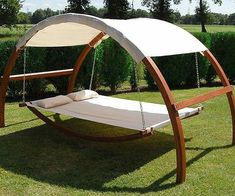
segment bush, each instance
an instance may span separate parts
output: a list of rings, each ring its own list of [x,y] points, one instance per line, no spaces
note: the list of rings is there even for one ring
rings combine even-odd
[[[37,72],[46,71],[47,70],[46,63],[46,49],[44,48],[27,48],[26,53],[27,54],[26,61],[26,73],[33,73]],[[29,98],[30,97],[41,97],[43,93],[44,93],[48,83],[46,79],[38,79],[36,80],[30,80],[26,81],[26,92]],[[22,53],[16,64],[15,71],[18,73],[23,73],[23,63],[24,65],[23,58],[24,56],[23,51]]]
[[[96,50],[96,61],[92,89],[96,90],[101,84],[111,88],[112,93],[115,93],[117,88],[125,81],[128,79],[134,91],[136,88],[136,83],[133,70],[132,59],[128,53],[115,41],[110,38],[99,45]],[[26,71],[27,73],[73,68],[77,58],[85,46],[73,46],[75,47],[51,48],[27,48],[27,62]],[[170,86],[175,88],[182,87],[192,87],[196,86],[197,80],[196,76],[195,55],[193,54],[185,54],[183,55],[179,55],[164,57],[159,57],[153,58],[159,68]],[[206,33],[194,33],[194,35],[206,45],[214,54],[221,64],[225,71],[231,81],[235,81],[235,58],[234,54],[235,48],[235,33],[216,33],[212,34]],[[60,77],[58,78],[42,79],[27,81],[26,84],[27,93],[32,97],[40,96],[47,88],[48,84],[52,83],[56,89],[58,93],[62,94],[66,92],[68,81],[68,77]],[[91,75],[94,56],[94,50],[92,49],[81,67],[76,84],[76,88],[89,88],[90,79]],[[200,78],[207,82],[211,82],[216,78],[216,74],[213,68],[208,61],[199,54],[198,54]],[[2,75],[8,59],[12,51],[16,44],[16,41],[10,40],[12,41],[0,41],[0,74]],[[9,86],[8,95],[13,96],[19,96],[22,92],[22,81],[18,82],[10,82]],[[22,53],[18,59],[17,59],[13,74],[19,74],[23,73],[23,55]],[[152,78],[146,70],[144,78],[146,79],[148,85],[150,89],[157,88]],[[143,79],[143,65],[141,64],[137,66],[138,78]]]
[[[184,54],[182,55],[176,55],[163,57],[159,57],[153,58],[166,80],[169,86],[173,88],[185,87],[185,86],[189,87],[193,87],[197,85],[196,69],[195,54]],[[200,79],[206,79],[209,66],[209,65],[208,61],[199,54],[198,53],[198,57],[199,71]],[[203,42],[208,48],[210,48],[211,42],[211,38],[210,34],[200,33],[201,34],[198,33],[193,35]],[[148,86],[151,90],[152,89],[156,88],[154,81],[148,72],[146,70],[146,74],[145,79],[147,80]]]
[[[47,71],[56,70],[69,69],[74,67],[76,60],[83,48],[83,47],[74,46],[72,47],[67,47],[51,48],[47,48],[46,51],[46,58],[45,56],[46,64],[46,69]],[[69,78],[66,76],[64,77],[48,78],[48,79],[54,86],[59,94],[66,94],[67,90],[68,80]]]
[[[87,89],[89,88],[92,71],[93,64],[95,55],[95,50],[96,50],[96,54],[94,70],[94,74],[92,84],[92,89],[95,90],[100,86],[102,82],[101,73],[101,69],[103,65],[103,50],[104,44],[102,43],[95,49],[92,49],[92,50],[88,55],[85,60],[82,66],[78,76],[78,87]]]
[[[130,58],[127,52],[115,41],[109,38],[110,39],[105,40],[104,43],[104,50],[103,63],[104,63],[101,69],[102,78],[103,82],[104,85],[110,87],[112,93],[115,93],[117,88],[125,81],[126,81],[128,76],[129,76],[129,70],[131,62],[130,63]]]
[[[144,79],[145,70],[144,65],[142,62],[138,64],[136,64],[136,63],[131,57],[130,55],[130,63],[131,61],[130,70],[130,77],[129,82],[131,86],[132,91],[133,91],[137,90],[137,86],[139,86],[139,82]],[[137,72],[137,77],[136,75]]]
[[[10,56],[16,43],[15,41],[1,41],[0,44],[0,55],[1,53],[0,62],[0,74],[2,77],[4,70],[5,66],[7,65],[8,59]],[[17,96],[19,95],[20,83],[18,82],[11,82],[10,85],[8,92],[8,95],[12,97],[17,95]],[[22,90],[22,86],[21,84],[21,88]],[[15,70],[12,71],[16,72]]]
[[[235,50],[235,33],[215,33],[217,34],[212,34],[212,41],[213,39],[212,46],[212,51],[220,63],[224,70],[230,81],[235,81],[235,54],[234,56]]]
[[[28,48],[27,51],[27,58],[26,73],[30,73],[38,71],[43,70],[45,65],[46,65],[45,60],[45,49],[39,48]],[[16,44],[16,42],[14,41],[7,41],[3,42],[0,42],[0,51],[1,55],[0,62],[0,70],[2,76],[7,63],[8,59]],[[42,80],[29,80],[31,81],[26,81],[26,90],[28,95],[34,95],[36,96],[40,94],[45,90],[46,86],[46,82]],[[15,82],[10,82],[9,85],[8,96],[13,97],[14,97],[18,96],[22,94],[22,81],[13,81]],[[22,53],[17,60],[14,68],[12,74],[22,74],[23,72],[23,51]]]

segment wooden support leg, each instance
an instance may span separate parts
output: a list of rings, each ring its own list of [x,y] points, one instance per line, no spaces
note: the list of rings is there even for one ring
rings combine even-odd
[[[163,76],[161,72],[155,63],[150,57],[146,57],[143,61],[147,69],[152,76],[156,83],[161,93],[167,107],[171,121],[174,134],[175,141],[176,147],[176,163],[177,161],[176,176],[177,174],[176,181],[178,183],[182,183],[185,181],[186,175],[186,161],[185,144],[183,130],[181,122],[178,113],[173,106],[175,102],[172,94],[168,85]]]
[[[224,71],[221,66],[217,60],[209,50],[205,51],[204,50],[204,54],[213,66],[221,81],[224,86],[230,86],[230,83]],[[232,127],[233,133],[232,140],[232,144],[235,145],[235,99],[233,93],[234,92],[229,92],[228,91],[227,96],[229,103],[231,112],[232,120]]]
[[[2,99],[0,99],[0,128],[6,127],[5,126],[5,116],[4,118],[5,111],[4,113],[5,109],[5,101]]]
[[[169,115],[171,116],[171,120],[174,133],[175,142],[176,146],[176,159],[177,163],[176,174],[176,181],[177,183],[181,183],[185,182],[186,176],[186,160],[185,143],[183,131],[182,125],[179,117],[178,113],[177,113],[173,115]]]
[[[232,119],[232,135],[233,133],[232,140],[232,144],[235,145],[235,98],[232,92],[231,92],[227,94],[227,97],[229,102],[230,108]]]

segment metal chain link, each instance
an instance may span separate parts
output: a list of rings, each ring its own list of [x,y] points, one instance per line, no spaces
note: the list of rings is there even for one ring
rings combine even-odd
[[[24,52],[23,67],[23,85],[22,100],[24,104],[25,102],[26,88],[26,76],[25,78],[26,70],[26,64],[27,56],[27,52],[26,48],[24,48]]]
[[[197,83],[197,87],[199,90],[201,86],[200,85],[200,81],[199,66],[198,57],[197,53],[195,53],[195,57],[196,71]],[[199,103],[198,105],[199,107],[203,107],[202,103]]]
[[[94,73],[95,66],[96,60],[96,47],[94,51],[94,56],[92,68],[92,72],[90,80],[89,89],[90,90],[91,90],[93,81]]]
[[[143,107],[142,103],[141,94],[139,86],[138,82],[139,83],[137,72],[136,62],[133,60],[132,64],[133,63],[135,77],[137,90],[138,92],[139,103],[141,112],[141,116],[143,128],[144,131],[146,128],[146,124],[144,116]]]
[[[200,88],[200,81],[199,68],[198,57],[197,53],[195,53],[195,57],[196,71],[197,83],[197,87]]]

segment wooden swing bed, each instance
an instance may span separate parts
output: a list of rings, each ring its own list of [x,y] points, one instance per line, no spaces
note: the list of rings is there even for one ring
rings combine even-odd
[[[179,27],[163,21],[152,19],[111,20],[109,19],[102,19],[86,15],[78,14],[65,14],[63,15],[55,16],[45,20],[36,25],[21,38],[10,56],[1,79],[0,92],[0,127],[5,127],[5,101],[9,81],[27,80],[65,76],[69,77],[67,93],[72,93],[74,88],[77,77],[82,64],[89,52],[103,40],[109,36],[116,40],[124,48],[125,48],[137,63],[142,62],[153,78],[164,100],[167,114],[167,122],[172,125],[175,140],[176,152],[176,161],[177,165],[176,172],[176,183],[184,183],[186,176],[186,159],[184,135],[181,120],[199,114],[202,108],[191,109],[189,113],[182,115],[181,111],[188,107],[211,99],[226,93],[230,107],[232,119],[232,131],[233,133],[232,144],[235,145],[235,99],[233,95],[233,89],[220,64],[209,50],[200,42],[190,34]],[[223,85],[223,87],[217,90],[185,100],[176,103],[170,89],[160,70],[151,57],[156,56],[165,56],[179,54],[196,53],[199,52],[208,59],[213,66]],[[16,61],[21,52],[27,47],[49,47],[72,46],[74,45],[86,45],[77,59],[73,69],[62,70],[34,73],[15,75],[11,75],[13,69]],[[93,141],[114,142],[126,141],[140,138],[152,135],[155,128],[159,128],[162,126],[149,126],[140,130],[135,134],[116,137],[99,137],[77,133],[51,120],[30,103],[25,102],[25,105],[39,118],[49,125],[72,136]],[[119,126],[119,124],[111,123],[109,124]],[[93,121],[102,122],[102,119]],[[121,123],[119,127],[125,127]],[[116,102],[123,101],[117,99]],[[136,104],[134,101],[130,104]],[[125,112],[124,108],[121,112]],[[103,107],[104,111],[107,108]],[[92,118],[87,120],[93,120]]]

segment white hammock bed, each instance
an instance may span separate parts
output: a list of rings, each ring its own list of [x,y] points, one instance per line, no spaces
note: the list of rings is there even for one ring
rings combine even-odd
[[[99,95],[98,97],[81,101],[74,101],[67,104],[52,108],[48,109],[42,108],[36,105],[37,101],[27,102],[26,104],[27,106],[52,112],[76,118],[87,120],[110,125],[131,129],[140,131],[144,131],[147,129],[157,129],[165,126],[171,123],[167,109],[165,105],[142,102],[143,109],[143,113],[145,122],[146,129],[143,129],[143,124],[141,114],[139,101],[135,101],[123,99],[104,96]],[[198,114],[202,109],[202,107],[198,107],[196,108],[184,108],[179,111],[179,115],[181,119],[189,117]]]

